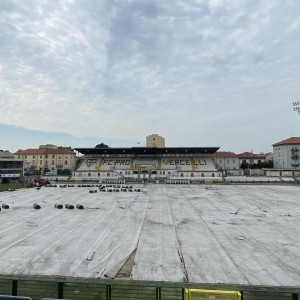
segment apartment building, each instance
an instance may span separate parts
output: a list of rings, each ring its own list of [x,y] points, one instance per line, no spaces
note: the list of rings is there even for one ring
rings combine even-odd
[[[252,164],[258,164],[266,161],[266,154],[257,154],[250,152],[244,152],[240,154],[238,154],[239,161],[240,167],[242,163],[247,163],[251,165]]]
[[[287,169],[300,170],[300,161],[299,157],[300,143],[300,137],[291,137],[289,138],[281,141],[274,144],[273,145],[273,153],[274,169]]]
[[[15,158],[20,159],[24,161],[24,165],[31,166],[30,168],[33,169],[35,174],[43,175],[46,174],[56,175],[61,173],[64,169],[65,170],[73,171],[76,163],[76,155],[74,151],[69,147],[60,147],[53,145],[42,145],[37,149],[32,149],[20,150],[15,153]]]

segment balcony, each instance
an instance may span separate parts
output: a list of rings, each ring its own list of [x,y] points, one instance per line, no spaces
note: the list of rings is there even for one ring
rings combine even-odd
[[[291,155],[291,159],[296,160],[300,159],[299,158],[299,155],[294,153]]]
[[[299,162],[294,162],[290,165],[292,165],[292,167],[299,167]]]

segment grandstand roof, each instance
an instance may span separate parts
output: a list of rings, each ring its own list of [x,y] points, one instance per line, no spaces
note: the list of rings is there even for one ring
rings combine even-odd
[[[75,150],[83,154],[97,155],[104,154],[112,154],[110,155],[119,154],[125,154],[144,155],[148,155],[171,154],[214,154],[220,147],[167,147],[163,148],[151,147],[133,147],[131,148],[75,148]]]

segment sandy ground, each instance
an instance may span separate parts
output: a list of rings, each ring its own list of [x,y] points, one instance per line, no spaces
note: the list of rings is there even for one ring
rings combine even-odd
[[[147,184],[132,187],[141,188],[141,192],[106,192],[88,193],[98,188],[84,188],[80,187],[28,189],[0,193],[0,204],[6,204],[11,207],[0,211],[0,274],[53,275],[84,277],[120,277],[138,280],[240,284],[254,285],[297,286],[300,281],[300,209],[299,188],[295,186],[206,185],[179,185]],[[85,209],[58,209],[53,206],[57,203],[62,204],[83,204]],[[41,209],[33,209],[34,202],[40,204]]]

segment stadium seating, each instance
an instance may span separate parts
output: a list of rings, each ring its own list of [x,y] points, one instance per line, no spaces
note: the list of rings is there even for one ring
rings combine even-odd
[[[177,178],[181,180],[187,180],[192,177],[219,177],[216,166],[212,158],[208,157],[190,157],[176,156],[172,157],[165,157],[151,158],[147,159],[138,157],[134,159],[129,157],[125,158],[109,157],[85,157],[73,175],[74,179],[107,180],[124,180],[124,178],[141,179],[154,178],[152,179],[167,178]]]

